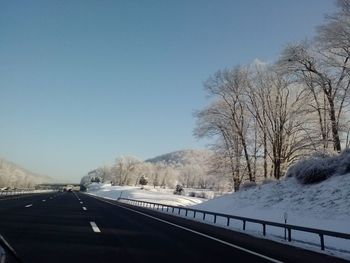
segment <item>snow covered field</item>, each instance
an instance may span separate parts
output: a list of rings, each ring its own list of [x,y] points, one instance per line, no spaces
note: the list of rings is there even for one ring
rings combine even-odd
[[[89,194],[98,196],[115,200],[120,197],[134,199],[151,202],[160,203],[168,205],[183,206],[188,206],[198,204],[206,200],[198,198],[185,196],[181,195],[173,195],[173,189],[165,189],[149,187],[145,187],[145,189],[140,189],[140,187],[126,186],[112,186],[109,184],[102,184],[92,183],[88,188],[87,194]]]

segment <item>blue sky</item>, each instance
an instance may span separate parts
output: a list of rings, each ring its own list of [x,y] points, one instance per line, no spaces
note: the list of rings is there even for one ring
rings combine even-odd
[[[69,1],[20,1],[12,0],[0,2],[0,157],[10,160],[37,173],[49,175],[63,181],[79,181],[82,175],[99,165],[111,164],[118,155],[132,155],[144,158],[186,148],[203,148],[208,142],[199,141],[192,136],[195,120],[192,115],[194,110],[204,107],[208,103],[201,83],[217,70],[236,65],[250,63],[256,58],[266,61],[274,61],[286,43],[313,37],[315,33],[315,27],[322,23],[324,14],[336,10],[332,0],[236,0],[181,0]]]

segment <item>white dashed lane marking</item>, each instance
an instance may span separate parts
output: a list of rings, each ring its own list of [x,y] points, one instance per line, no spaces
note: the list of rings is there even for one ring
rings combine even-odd
[[[90,224],[92,228],[95,233],[100,233],[101,232],[99,228],[98,227],[95,222],[91,221],[90,220]]]
[[[45,199],[41,201],[43,202],[47,201],[45,200]]]
[[[87,209],[86,207],[82,207],[82,208],[85,212]]]
[[[28,205],[24,206],[27,208],[32,206],[34,204],[30,204]]]

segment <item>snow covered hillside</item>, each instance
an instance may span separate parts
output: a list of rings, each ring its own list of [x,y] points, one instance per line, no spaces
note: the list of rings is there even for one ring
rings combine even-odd
[[[304,185],[299,183],[295,177],[287,178],[283,180],[260,185],[231,194],[225,195],[194,206],[194,208],[199,209],[241,216],[266,220],[283,223],[284,221],[284,213],[287,212],[288,216],[288,223],[302,226],[348,233],[350,232],[350,174],[332,176],[332,177],[317,184],[312,184]],[[325,240],[327,249],[334,249],[338,251],[346,251],[350,259],[350,240],[336,239],[326,237]],[[293,238],[297,240],[303,240],[311,244],[315,244],[315,247],[319,246],[319,240],[318,236],[294,231]],[[253,231],[260,230],[260,226],[252,225],[246,227]],[[279,236],[284,236],[276,229],[272,229],[267,231]]]
[[[201,203],[205,199],[202,199],[180,195],[173,195],[173,189],[167,189],[148,187],[141,189],[140,187],[126,186],[112,186],[109,184],[104,184],[94,183],[89,186],[87,192],[89,194],[111,199],[115,200],[121,197],[140,200],[145,201],[165,204],[169,205],[182,206],[188,206],[197,204]]]
[[[157,163],[164,163],[168,165],[176,166],[195,165],[206,165],[208,161],[208,159],[212,156],[212,152],[208,150],[199,150],[187,149],[189,150],[185,150],[177,151],[165,154],[149,159],[148,159],[144,162]]]
[[[45,176],[35,174],[27,170],[12,162],[0,158],[0,187],[32,187],[37,184],[51,182],[52,178]]]

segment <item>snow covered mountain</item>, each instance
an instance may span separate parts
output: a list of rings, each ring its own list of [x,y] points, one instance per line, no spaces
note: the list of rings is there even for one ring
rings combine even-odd
[[[31,187],[35,185],[40,183],[44,183],[52,181],[52,178],[46,176],[38,175],[27,170],[12,162],[0,158],[0,187]]]
[[[165,154],[149,159],[148,159],[144,162],[155,163],[160,163],[160,162],[165,164],[174,166],[197,165],[203,165],[207,163],[212,154],[212,152],[208,150],[201,150],[187,149],[189,150],[184,150],[176,151]]]

